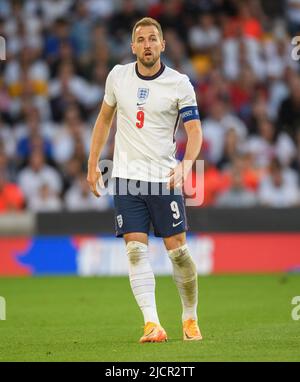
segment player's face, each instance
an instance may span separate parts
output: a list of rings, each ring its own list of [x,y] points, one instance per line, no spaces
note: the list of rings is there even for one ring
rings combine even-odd
[[[163,52],[165,48],[165,41],[161,40],[159,33],[156,27],[151,25],[152,26],[140,26],[136,29],[135,34],[135,39],[131,45],[133,54],[137,55],[137,60],[141,62],[145,67],[152,67],[156,63],[160,56],[161,52]]]

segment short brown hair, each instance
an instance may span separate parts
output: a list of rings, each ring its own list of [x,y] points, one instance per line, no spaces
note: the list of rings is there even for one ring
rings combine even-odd
[[[145,17],[137,21],[133,28],[132,35],[132,41],[134,41],[136,29],[140,26],[150,26],[152,25],[156,27],[159,33],[161,40],[163,40],[163,34],[161,26],[159,22],[154,19],[150,17]]]

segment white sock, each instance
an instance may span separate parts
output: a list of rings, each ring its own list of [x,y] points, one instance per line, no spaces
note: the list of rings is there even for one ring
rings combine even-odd
[[[173,266],[173,277],[177,286],[181,300],[183,309],[182,320],[193,319],[197,320],[198,287],[197,272],[196,266],[189,252],[188,247],[186,244],[174,250],[169,250],[168,254]]]
[[[147,245],[136,241],[129,241],[126,246],[129,263],[129,276],[131,288],[137,302],[144,316],[144,322],[154,322],[160,324],[157,312],[155,297],[155,278],[149,261],[147,249],[148,249]]]

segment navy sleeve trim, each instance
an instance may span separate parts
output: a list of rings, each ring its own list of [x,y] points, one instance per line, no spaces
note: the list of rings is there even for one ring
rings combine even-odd
[[[180,110],[181,117],[184,123],[185,122],[196,119],[200,120],[200,116],[199,114],[198,107],[196,106],[187,106],[189,107],[185,107]]]

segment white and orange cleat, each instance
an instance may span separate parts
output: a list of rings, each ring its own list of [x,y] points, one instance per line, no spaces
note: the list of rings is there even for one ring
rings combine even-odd
[[[193,319],[188,319],[183,322],[183,339],[187,341],[193,341],[202,340],[202,337],[197,321]]]
[[[152,342],[152,343],[157,342],[163,342],[167,341],[167,335],[165,331],[159,324],[151,322],[147,322],[144,327],[144,335],[140,338],[139,342],[141,343]]]

